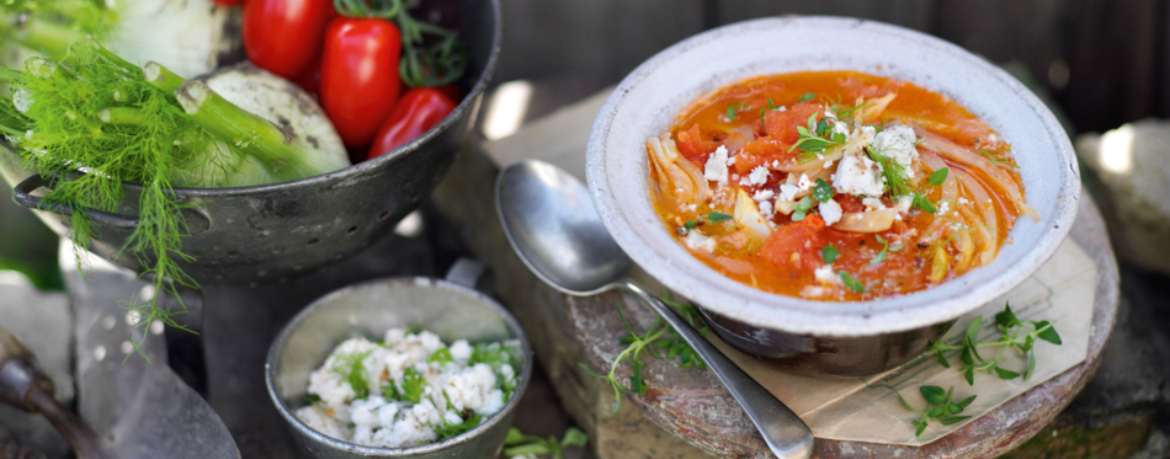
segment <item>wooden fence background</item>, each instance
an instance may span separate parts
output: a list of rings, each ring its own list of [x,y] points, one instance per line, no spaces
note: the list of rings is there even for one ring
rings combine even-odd
[[[1113,128],[1124,122],[1151,116],[1170,117],[1170,1],[1160,0],[503,0],[505,27],[504,57],[496,80],[576,78],[595,90],[615,83],[638,64],[661,49],[705,29],[750,18],[790,14],[825,14],[866,18],[897,24],[940,36],[998,63],[1017,61],[1025,63],[1039,82],[1046,84],[1055,100],[1065,109],[1078,131],[1096,131]]]

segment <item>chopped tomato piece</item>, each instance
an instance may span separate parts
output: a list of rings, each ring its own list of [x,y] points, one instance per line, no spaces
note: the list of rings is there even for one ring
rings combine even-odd
[[[701,138],[701,132],[698,124],[696,123],[688,130],[677,133],[677,145],[681,154],[689,160],[697,162],[701,164],[706,162],[707,153],[703,145]]]
[[[757,253],[762,258],[774,264],[781,265],[790,263],[793,259],[793,253],[801,253],[799,261],[806,262],[819,260],[814,253],[820,246],[817,241],[819,235],[825,228],[825,221],[818,215],[811,215],[798,222],[782,225],[768,237]]]
[[[810,102],[805,102],[794,105],[785,111],[770,111],[766,113],[764,120],[765,129],[769,137],[783,141],[789,144],[795,144],[799,139],[799,134],[796,128],[807,124],[807,120],[812,114],[821,112],[821,105]]]
[[[736,156],[735,168],[738,174],[747,174],[754,168],[762,164],[769,163],[775,160],[786,161],[797,153],[796,151],[789,152],[792,144],[777,140],[768,138],[761,138],[748,143]]]
[[[866,210],[866,206],[862,203],[862,199],[852,195],[836,194],[835,199],[845,213],[858,213]]]

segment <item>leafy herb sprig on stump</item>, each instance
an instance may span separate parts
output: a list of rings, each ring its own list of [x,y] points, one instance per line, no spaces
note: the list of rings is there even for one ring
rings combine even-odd
[[[620,408],[623,395],[644,395],[648,387],[643,374],[644,363],[640,357],[645,353],[660,359],[676,360],[682,368],[706,368],[706,364],[692,347],[674,333],[668,334],[673,328],[659,315],[645,333],[639,334],[634,331],[625,316],[622,308],[618,304],[618,312],[623,324],[630,335],[620,339],[621,344],[627,346],[613,361],[608,374],[602,375],[595,372],[584,362],[578,364],[586,373],[609,383],[613,390],[615,399],[610,414],[616,414]],[[698,311],[693,306],[671,300],[662,295],[661,300],[670,306],[692,326],[698,329],[701,336],[707,336],[711,329],[700,320]],[[623,361],[628,361],[632,369],[628,389],[617,376],[617,370]]]
[[[588,443],[588,437],[586,433],[574,427],[569,428],[564,435],[563,439],[559,441],[554,437],[542,438],[524,434],[518,429],[514,427],[509,430],[505,443],[504,455],[509,457],[522,456],[550,456],[556,459],[562,459],[564,450],[569,447],[585,448]]]
[[[992,342],[976,343],[977,336],[982,324],[982,317],[978,316],[969,324],[958,345],[950,345],[940,341],[933,344],[929,351],[935,351],[940,364],[947,368],[952,367],[944,352],[951,350],[961,350],[959,370],[963,373],[970,386],[974,384],[974,374],[978,371],[986,371],[1006,380],[1022,376],[1025,381],[1031,376],[1036,364],[1034,346],[1037,339],[1061,346],[1062,340],[1050,321],[1023,321],[1016,317],[1009,305],[1005,305],[1005,310],[995,315],[996,327],[1001,334],[999,339]],[[999,362],[1011,348],[1015,348],[1027,356],[1027,367],[1021,372],[1000,367]],[[986,359],[979,353],[979,349],[1000,348],[994,356]]]
[[[973,395],[957,402],[952,399],[954,387],[945,390],[940,387],[927,385],[919,388],[921,394],[928,404],[926,408],[920,411],[913,408],[905,398],[893,386],[884,386],[894,391],[905,408],[919,415],[918,419],[910,421],[912,425],[916,427],[916,437],[921,437],[932,419],[943,425],[955,424],[971,417],[958,415],[977,398]]]

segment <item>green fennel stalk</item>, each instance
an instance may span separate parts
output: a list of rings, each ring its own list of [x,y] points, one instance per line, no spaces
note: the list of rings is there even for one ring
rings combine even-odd
[[[179,261],[190,262],[195,259],[182,251],[182,238],[189,233],[181,211],[195,203],[177,201],[173,188],[187,185],[185,174],[215,169],[218,156],[209,154],[209,149],[257,159],[281,180],[291,180],[332,171],[337,167],[323,164],[289,134],[267,121],[228,102],[200,81],[187,82],[157,64],[147,64],[146,71],[112,54],[91,40],[73,45],[63,57],[29,60],[24,72],[0,68],[0,80],[12,85],[13,97],[0,99],[0,127],[27,169],[36,169],[44,176],[58,180],[44,200],[72,210],[72,241],[84,250],[95,235],[85,209],[113,212],[124,199],[123,183],[135,183],[143,185],[138,202],[139,223],[122,250],[135,255],[158,291],[145,305],[135,302],[127,307],[141,313],[140,327],[156,320],[183,329],[172,317],[179,312],[163,308],[159,298],[166,294],[176,297],[179,286],[197,288],[197,283],[183,272]]]

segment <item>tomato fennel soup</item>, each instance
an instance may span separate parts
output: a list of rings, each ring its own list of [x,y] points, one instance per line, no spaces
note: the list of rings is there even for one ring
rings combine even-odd
[[[649,191],[656,210],[671,233],[692,255],[730,278],[768,292],[819,300],[850,301],[873,299],[923,290],[993,261],[1018,215],[1037,215],[1024,201],[1023,185],[1009,145],[986,124],[952,99],[907,82],[850,71],[817,71],[750,78],[705,95],[683,109],[668,132],[646,141],[650,166]]]

